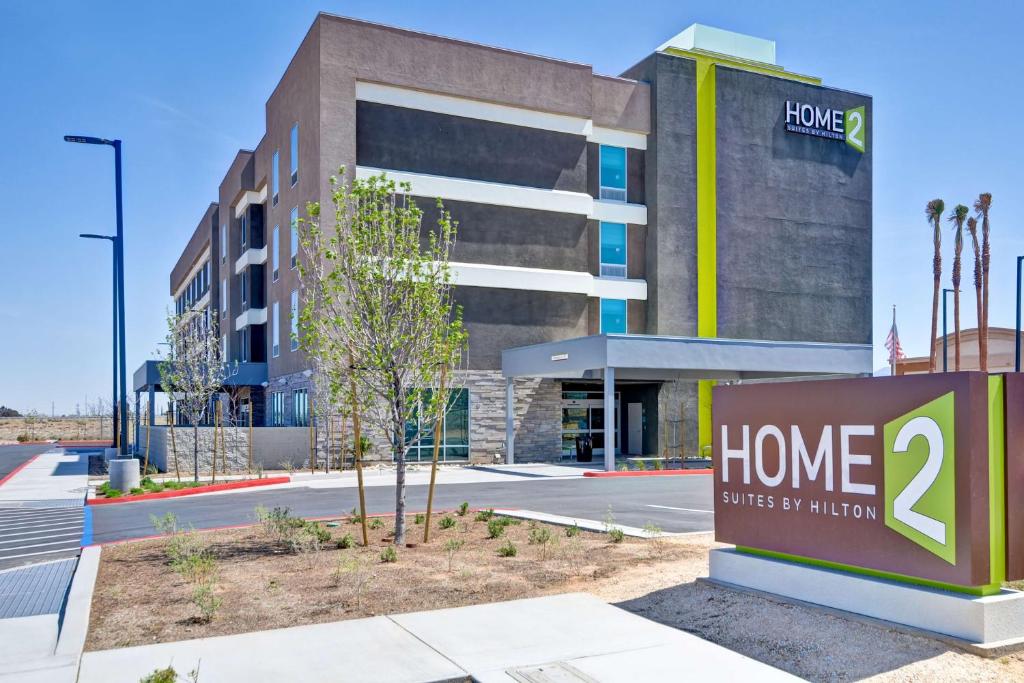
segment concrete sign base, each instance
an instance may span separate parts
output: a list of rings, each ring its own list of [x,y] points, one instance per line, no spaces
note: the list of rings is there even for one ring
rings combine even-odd
[[[995,595],[983,597],[934,589],[738,552],[734,549],[711,550],[709,578],[712,582],[750,589],[928,631],[963,641],[974,650],[1000,655],[1017,645],[1024,645],[1024,592],[1005,589]]]

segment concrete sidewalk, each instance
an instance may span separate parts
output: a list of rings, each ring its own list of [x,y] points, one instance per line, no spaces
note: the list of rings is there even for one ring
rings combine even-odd
[[[58,507],[64,505],[82,505],[88,488],[88,457],[81,454],[66,453],[62,450],[56,449],[41,454],[19,471],[0,488],[0,508],[37,506]]]
[[[637,681],[688,680],[715,681],[733,680],[790,681],[799,679],[687,633],[646,620],[586,594],[578,593],[324,624],[212,638],[84,653],[79,676],[79,683],[135,682],[155,669],[173,665],[181,676],[198,667],[200,680],[244,680],[250,683],[290,680],[372,683],[419,683],[474,680],[483,683],[510,683],[518,681],[577,683],[633,683]]]

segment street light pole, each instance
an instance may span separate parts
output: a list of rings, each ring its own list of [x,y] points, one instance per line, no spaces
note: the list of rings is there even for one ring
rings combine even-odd
[[[1022,264],[1024,264],[1024,256],[1017,256],[1017,278],[1016,301],[1016,326],[1015,349],[1015,372],[1021,372],[1021,339],[1022,317],[1021,311],[1022,301]]]
[[[66,135],[63,140],[73,143],[110,146],[114,148],[115,160],[116,224],[115,253],[115,273],[117,293],[117,324],[118,330],[117,341],[118,349],[119,407],[122,412],[127,404],[126,371],[125,312],[124,295],[124,269],[122,187],[121,141],[117,139],[112,140],[89,136]],[[128,456],[128,436],[127,421],[122,416],[119,426],[120,430],[120,455],[124,457]]]
[[[112,442],[116,441],[115,434],[117,433],[118,425],[117,403],[118,397],[118,292],[116,246],[116,236],[89,234],[80,234],[80,238],[109,240],[112,244],[112,381]]]

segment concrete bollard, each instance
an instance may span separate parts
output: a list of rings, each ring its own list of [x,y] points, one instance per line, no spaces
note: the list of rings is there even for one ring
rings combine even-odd
[[[127,457],[119,457],[110,460],[108,464],[110,479],[110,487],[126,493],[140,485],[140,463],[138,459]]]

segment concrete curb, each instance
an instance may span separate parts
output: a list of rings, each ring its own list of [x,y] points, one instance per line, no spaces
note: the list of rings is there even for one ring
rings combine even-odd
[[[97,578],[102,547],[98,546],[90,546],[82,549],[64,609],[62,624],[54,655],[74,657],[77,663],[83,651],[90,619],[91,604]]]
[[[27,460],[19,465],[14,469],[2,478],[0,478],[0,486],[4,485],[8,481],[31,464],[43,454],[38,454],[31,457]]]
[[[713,474],[714,469],[694,469],[690,470],[639,470],[602,472],[596,471],[584,471],[583,477],[596,478],[634,477],[653,476],[676,476],[699,475],[708,475]]]
[[[496,515],[543,522],[559,526],[576,526],[583,530],[601,533],[608,533],[608,526],[606,522],[579,518],[575,518],[521,509],[501,509],[495,508],[494,511]],[[646,539],[655,538],[680,537],[694,535],[703,535],[714,532],[709,531],[687,532],[654,532],[639,528],[612,523],[612,527],[620,529],[627,536]]]
[[[264,479],[235,481],[170,491],[165,491],[114,498],[88,498],[86,505],[105,505],[129,503],[150,500],[171,498],[232,490],[290,483],[291,479],[287,476],[283,476]]]

